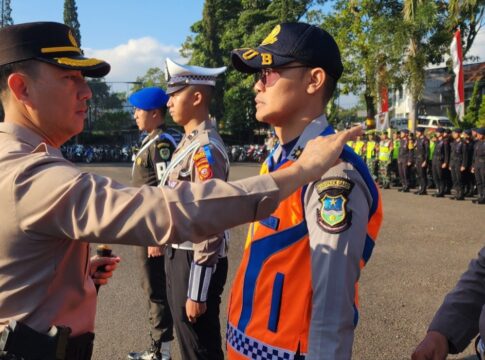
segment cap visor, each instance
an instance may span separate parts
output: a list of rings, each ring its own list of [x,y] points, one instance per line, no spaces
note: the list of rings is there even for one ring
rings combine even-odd
[[[190,84],[185,84],[187,85],[171,86],[170,85],[166,88],[168,89],[164,92],[168,95],[170,95],[176,92],[181,90],[189,85]]]
[[[252,49],[250,48],[238,49],[231,51],[231,61],[235,69],[244,73],[255,73],[264,68],[269,68],[280,67],[296,60],[294,58],[281,56],[270,52],[265,48],[261,47],[259,47]]]
[[[88,77],[99,78],[104,76],[108,74],[110,70],[110,65],[105,61],[93,58],[87,58],[80,56],[72,56],[68,57],[48,58],[38,57],[37,60],[52,64],[62,68],[76,70],[80,70],[84,75]]]

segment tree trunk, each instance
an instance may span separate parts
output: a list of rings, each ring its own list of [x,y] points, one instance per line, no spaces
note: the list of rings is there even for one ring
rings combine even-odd
[[[415,132],[416,127],[417,113],[417,99],[414,95],[410,94],[409,106],[408,127],[411,132]]]
[[[365,99],[367,115],[367,119],[370,119],[375,123],[376,108],[375,107],[374,97],[369,93],[371,92],[366,92],[365,95]]]

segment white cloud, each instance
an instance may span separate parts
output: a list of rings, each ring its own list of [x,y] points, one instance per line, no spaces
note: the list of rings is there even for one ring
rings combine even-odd
[[[91,57],[102,59],[111,64],[111,71],[106,77],[107,82],[111,81],[116,82],[135,81],[136,77],[144,75],[150,67],[154,67],[165,68],[165,60],[168,56],[178,62],[184,63],[186,60],[182,58],[179,52],[179,47],[172,45],[165,45],[158,42],[155,38],[149,37],[145,37],[137,39],[130,39],[127,43],[119,45],[111,49],[84,49],[85,55]]]
[[[479,61],[481,62],[485,61],[485,27],[478,32],[478,33],[474,41],[470,50],[467,55],[471,55],[479,57]]]

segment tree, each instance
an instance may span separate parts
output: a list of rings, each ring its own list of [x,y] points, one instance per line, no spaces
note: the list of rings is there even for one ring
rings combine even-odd
[[[357,94],[363,92],[367,113],[367,118],[374,119],[376,112],[377,95],[381,87],[387,87],[391,84],[397,87],[401,84],[400,69],[402,54],[402,50],[393,38],[398,31],[401,20],[402,4],[397,0],[384,0],[379,2],[367,0],[356,0],[350,1],[338,0],[333,2],[333,12],[323,17],[322,27],[333,35],[340,48],[345,71],[339,83],[341,92],[345,94],[353,93]]]
[[[474,127],[478,120],[479,114],[479,105],[480,107],[479,100],[480,102],[479,93],[479,81],[475,81],[473,91],[467,108],[466,109],[463,124],[464,127],[469,128]]]
[[[449,47],[455,29],[459,28],[465,31],[464,51],[463,56],[470,49],[477,32],[481,27],[484,11],[484,0],[451,0],[447,2],[438,2],[427,0],[404,0],[404,21],[403,32],[408,42],[404,71],[408,82],[408,87],[411,97],[409,116],[414,130],[416,120],[417,104],[423,93],[425,68],[428,64],[440,64],[443,60],[443,55],[449,52]]]
[[[135,123],[132,117],[127,111],[119,111],[107,112],[102,113],[93,125],[93,131],[108,131],[128,129]]]
[[[1,2],[1,11],[0,28],[14,24],[13,20],[11,16],[12,9],[10,3],[12,2],[9,0],[0,0]]]
[[[182,55],[190,55],[190,64],[208,67],[220,67],[224,65],[224,50],[221,44],[221,37],[226,27],[226,22],[234,18],[240,8],[239,0],[206,0],[204,4],[202,19],[192,25],[191,31],[196,34],[195,37],[187,39],[183,46]],[[210,109],[211,115],[218,120],[222,119],[224,112],[224,92],[225,74],[221,74],[216,85]]]
[[[478,32],[482,26],[482,22],[484,17],[485,7],[485,0],[450,0],[448,6],[449,17],[448,20],[448,28],[453,29],[460,28],[462,34],[463,50],[464,55],[469,51],[473,43]]]
[[[91,79],[88,83],[92,92],[92,98],[88,101],[89,111],[87,129],[98,129],[98,123],[106,113],[118,113],[122,112],[131,118],[131,115],[123,109],[123,100],[124,96],[116,93],[112,93],[109,85],[102,79]],[[116,125],[113,129],[117,129]]]
[[[138,76],[135,81],[134,86],[133,84],[132,91],[134,92],[141,89],[140,88],[157,86],[162,88],[166,88],[167,84],[164,71],[157,67],[153,67],[148,69],[146,73],[142,76]]]
[[[479,111],[478,119],[477,123],[477,127],[485,127],[485,95],[483,95],[481,101],[481,103]]]
[[[81,41],[80,24],[78,20],[77,6],[75,0],[64,0],[64,14],[63,12],[64,19],[64,23],[70,27],[73,31],[73,34],[76,40],[79,47],[81,47]]]

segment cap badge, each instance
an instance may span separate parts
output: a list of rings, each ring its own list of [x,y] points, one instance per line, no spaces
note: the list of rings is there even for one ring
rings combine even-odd
[[[281,26],[279,25],[277,25],[271,32],[263,41],[261,44],[261,46],[265,45],[269,45],[274,43],[278,40],[277,36],[280,32],[281,30]]]

